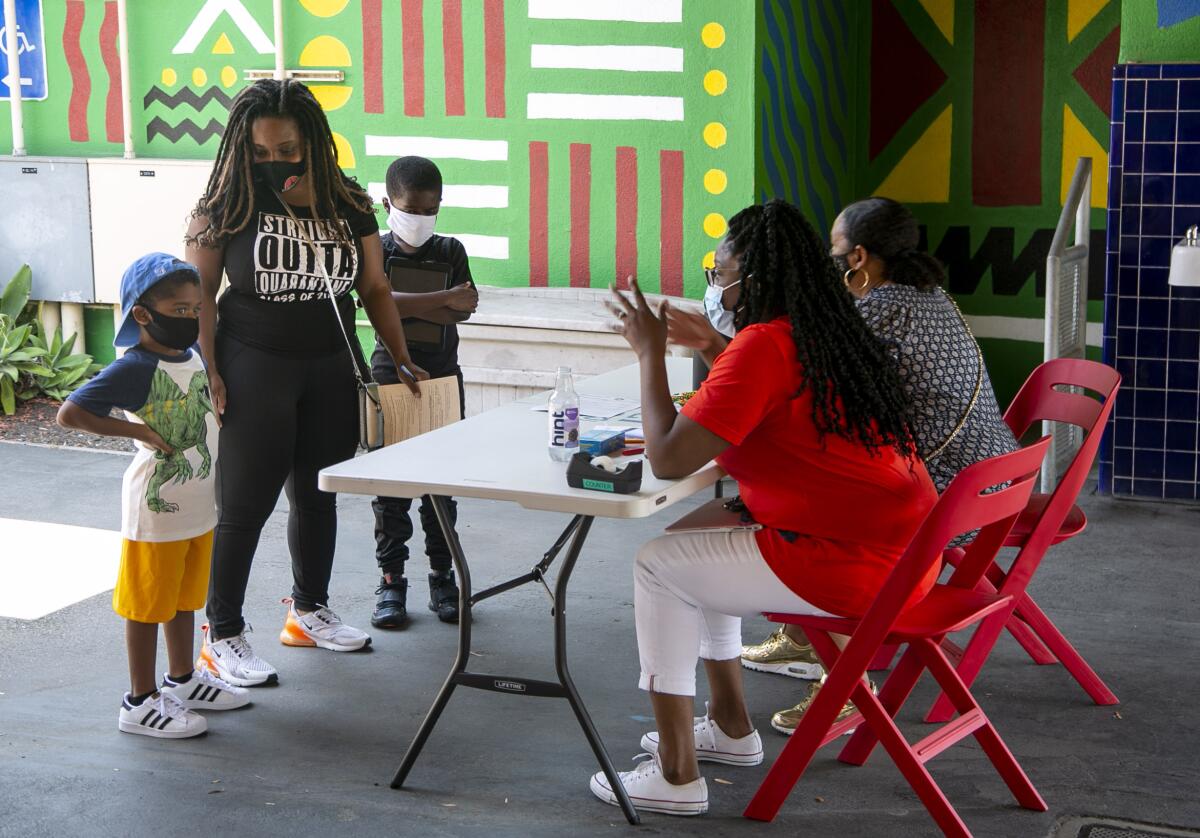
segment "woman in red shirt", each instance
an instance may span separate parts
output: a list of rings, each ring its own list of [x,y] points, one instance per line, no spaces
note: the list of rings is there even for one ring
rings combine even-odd
[[[635,567],[635,612],[641,669],[640,687],[650,692],[658,729],[641,740],[651,757],[620,777],[637,807],[676,814],[698,814],[707,810],[707,790],[696,759],[749,766],[762,762],[762,744],[750,720],[741,687],[741,618],[765,611],[856,615],[864,613],[937,496],[915,453],[908,400],[886,350],[859,315],[819,236],[796,208],[780,200],[749,207],[733,217],[708,275],[724,309],[733,311],[736,337],[718,358],[699,392],[677,414],[668,387],[665,361],[667,304],[653,311],[633,281],[631,298],[614,292],[619,328],[637,354],[641,367],[641,398],[647,457],[656,477],[684,477],[714,458],[737,481],[747,510],[761,529],[716,530],[665,535],[641,547]],[[703,658],[712,696],[706,716],[693,721],[696,657]],[[602,772],[591,778],[592,791],[605,802],[617,801]]]

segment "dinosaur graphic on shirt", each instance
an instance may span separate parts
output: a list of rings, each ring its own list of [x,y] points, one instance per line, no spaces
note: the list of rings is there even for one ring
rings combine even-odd
[[[146,499],[147,507],[153,512],[178,512],[178,505],[163,500],[160,495],[161,488],[171,482],[183,484],[194,477],[206,479],[211,471],[212,459],[207,443],[207,417],[212,411],[207,374],[201,371],[194,372],[190,380],[187,393],[162,369],[155,369],[146,403],[137,413],[144,423],[158,433],[173,450],[170,456],[156,451],[154,472],[147,486]],[[194,474],[184,452],[195,447],[202,459],[198,472]]]

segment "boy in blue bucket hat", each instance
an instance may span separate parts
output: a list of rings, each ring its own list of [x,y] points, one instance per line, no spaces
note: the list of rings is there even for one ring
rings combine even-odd
[[[126,642],[131,684],[120,708],[118,730],[160,738],[186,738],[205,733],[208,722],[195,710],[224,710],[249,704],[247,690],[230,685],[204,669],[193,670],[194,611],[204,606],[208,585],[213,532],[216,521],[213,469],[217,446],[217,425],[210,399],[205,365],[196,349],[201,301],[199,274],[194,266],[166,253],[151,253],[136,260],[124,273],[121,284],[122,320],[113,344],[129,350],[70,396],[57,415],[59,425],[101,435],[134,439],[136,456],[124,475],[122,495],[122,554],[112,608],[126,620]],[[156,673],[157,633],[161,622],[166,642],[169,666],[160,686]],[[110,415],[114,407],[123,410],[125,419]]]

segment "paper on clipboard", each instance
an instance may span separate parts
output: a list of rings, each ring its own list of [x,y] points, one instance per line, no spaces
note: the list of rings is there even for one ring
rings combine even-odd
[[[403,384],[383,385],[378,388],[384,419],[384,445],[390,445],[434,430],[461,420],[460,396],[457,376],[448,376],[417,383],[422,395],[419,399]]]

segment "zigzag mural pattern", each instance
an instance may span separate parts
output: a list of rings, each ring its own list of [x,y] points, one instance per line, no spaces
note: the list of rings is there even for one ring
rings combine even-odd
[[[231,107],[234,98],[213,85],[200,95],[190,88],[184,87],[177,93],[173,95],[154,85],[145,96],[143,102],[144,107],[148,108],[157,101],[173,111],[184,103],[197,111],[201,110],[214,100],[218,102],[227,110]]]
[[[151,141],[157,136],[162,136],[172,143],[176,143],[185,135],[189,136],[199,145],[214,137],[221,137],[225,126],[215,119],[210,119],[208,123],[202,128],[190,119],[186,118],[173,127],[160,117],[154,117],[147,125],[147,142]]]
[[[765,0],[761,12],[766,38],[761,48],[760,87],[757,105],[761,142],[758,152],[760,198],[782,197],[800,206],[820,229],[827,229],[848,196],[850,164],[848,136],[848,100],[844,79],[848,68],[839,65],[835,56],[844,55],[850,37],[849,24],[839,3],[825,0],[795,4],[790,0]]]

